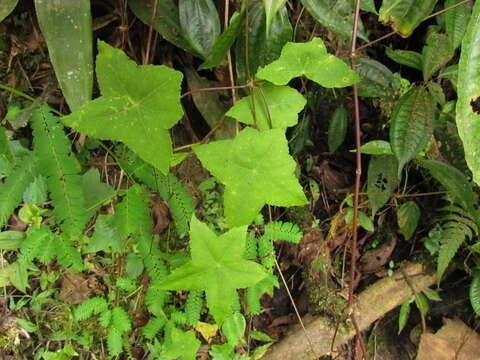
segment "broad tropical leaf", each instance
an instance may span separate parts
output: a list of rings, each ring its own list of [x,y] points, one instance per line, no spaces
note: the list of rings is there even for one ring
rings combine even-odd
[[[480,38],[478,30],[480,26],[480,2],[476,1],[474,6],[472,15],[470,19],[465,37],[462,43],[461,54],[459,62],[458,77],[458,98],[456,108],[456,121],[459,134],[463,142],[465,153],[465,158],[468,165],[473,174],[473,180],[480,186],[480,164],[478,160],[480,155],[480,113],[479,108],[480,100]]]
[[[285,130],[289,127],[296,125],[298,121],[298,114],[304,107],[306,103],[306,99],[296,90],[287,86],[277,86],[270,84],[253,88],[253,102],[251,95],[243,98],[235,103],[234,106],[225,114],[234,118],[243,123],[251,125],[258,125],[259,130],[277,129],[276,128]]]
[[[304,43],[287,43],[282,50],[281,55],[279,59],[260,69],[257,73],[256,77],[262,79],[267,80],[277,85],[286,85],[292,78],[304,76],[320,85],[328,88],[337,87],[344,87],[352,85],[360,80],[359,76],[351,70],[349,66],[341,60],[328,53],[322,39],[315,37],[312,41]]]
[[[401,172],[405,164],[423,150],[429,140],[428,127],[432,125],[435,114],[435,104],[429,93],[423,87],[414,87],[401,97],[394,109],[391,120],[390,129],[390,141],[392,150],[398,161],[398,177],[401,178]]]
[[[450,10],[445,13],[445,26],[449,41],[453,50],[459,47],[462,41],[465,34],[468,23],[471,13],[471,7],[470,3],[464,3],[464,4]],[[445,9],[460,2],[462,0],[445,0]]]
[[[35,0],[35,7],[38,21],[49,50],[49,57],[51,61],[64,96],[71,110],[75,111],[85,103],[91,100],[93,84],[93,59],[92,36],[92,22],[90,6],[90,0]]]
[[[408,66],[416,69],[422,71],[422,54],[414,51],[398,49],[394,50],[388,47],[386,49],[386,55],[391,59],[399,64]]]
[[[259,264],[244,259],[246,226],[234,228],[218,237],[213,232],[207,225],[202,223],[193,215],[191,222],[190,238],[191,260],[186,264],[176,269],[168,276],[159,283],[159,288],[167,290],[205,290],[208,307],[216,322],[220,325],[229,313],[236,296],[236,289],[251,286],[267,277],[267,274]]]
[[[194,151],[202,163],[219,181],[225,185],[225,214],[230,227],[250,224],[264,205],[286,206],[303,205],[307,200],[294,174],[296,164],[289,154],[287,141],[282,130],[277,129],[260,132],[251,128],[246,128],[233,140],[226,140],[218,141],[205,145],[194,147]]]
[[[150,163],[166,174],[170,165],[172,154],[172,145],[168,130],[179,121],[183,113],[179,99],[182,74],[165,66],[138,66],[120,50],[114,48],[99,40],[99,53],[97,57],[96,72],[102,96],[86,104],[72,114],[63,118],[64,124],[98,139],[116,140],[121,141],[127,145],[146,161]]]
[[[379,20],[385,24],[389,25],[403,37],[409,37],[415,29],[432,11],[438,0],[383,0],[382,5],[379,11]]]

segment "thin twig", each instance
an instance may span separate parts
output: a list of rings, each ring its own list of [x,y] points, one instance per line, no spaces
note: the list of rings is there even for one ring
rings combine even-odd
[[[194,93],[200,92],[211,91],[220,91],[234,89],[238,89],[252,87],[255,85],[252,83],[248,83],[244,85],[226,86],[217,87],[203,88],[199,88],[190,90],[181,95],[180,98],[181,99]]]
[[[152,4],[153,8],[152,11],[152,15],[149,27],[147,41],[147,46],[144,54],[142,63],[145,65],[149,63],[150,58],[151,46],[153,31],[153,25],[156,20],[157,14],[157,8],[158,0],[152,0]]]

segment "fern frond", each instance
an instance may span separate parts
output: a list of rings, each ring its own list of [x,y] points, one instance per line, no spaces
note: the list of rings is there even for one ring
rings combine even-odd
[[[100,315],[98,319],[99,322],[102,327],[107,328],[110,326],[112,317],[112,311],[108,309],[105,309]]]
[[[248,232],[246,239],[246,244],[245,249],[244,258],[248,260],[255,260],[257,257],[257,244],[258,240],[257,239],[253,234],[249,233]]]
[[[122,307],[118,306],[112,309],[111,327],[112,326],[114,327],[122,333],[125,333],[131,331],[132,327],[132,325],[129,317],[127,312],[122,308]]]
[[[163,312],[163,307],[169,296],[169,292],[165,290],[159,289],[158,282],[151,281],[146,292],[144,300],[147,307],[148,311],[156,316],[162,316]]]
[[[107,310],[107,303],[105,299],[100,297],[92,297],[79,305],[75,308],[74,313],[74,317],[76,321],[82,321],[87,319],[94,315],[98,314]]]
[[[161,329],[165,326],[166,322],[167,321],[163,318],[158,317],[154,317],[149,319],[148,323],[141,329],[142,334],[149,340],[152,340]]]
[[[72,240],[77,240],[85,227],[88,220],[88,216],[85,207],[85,199],[82,184],[82,179],[79,174],[80,166],[71,152],[71,145],[64,132],[63,127],[59,122],[56,117],[50,114],[47,107],[43,107],[33,113],[32,123],[34,138],[34,151],[38,158],[40,166],[39,169],[40,173],[46,177],[48,188],[50,192],[53,205],[53,212],[60,227]]]
[[[43,255],[42,258],[48,258],[52,259],[55,255],[55,248],[48,246],[51,241],[53,235],[48,227],[44,226],[38,228],[34,227],[28,230],[27,236],[22,242],[19,251],[18,260],[26,264],[30,264],[34,259],[40,255]],[[50,251],[50,254],[45,254],[45,250]]]
[[[179,311],[175,311],[171,313],[170,317],[173,322],[178,325],[183,325],[187,324],[187,315],[183,312]]]
[[[18,205],[21,201],[23,193],[28,186],[34,179],[37,166],[36,158],[32,155],[23,158],[23,161],[16,166],[11,174],[0,187],[0,228],[3,227]]]
[[[474,311],[477,316],[480,316],[480,269],[477,268],[474,272],[474,276],[469,290],[469,296],[472,307]]]
[[[294,243],[299,243],[303,235],[302,231],[300,229],[296,224],[288,222],[271,222],[265,226],[265,235],[267,235],[274,241],[280,240],[289,242]]]
[[[194,211],[193,202],[190,194],[179,181],[177,177],[170,173],[168,174],[169,196],[167,199],[170,210],[174,219],[177,232],[180,237],[184,237],[188,232],[191,218]]]
[[[122,334],[119,330],[112,326],[108,328],[107,341],[107,346],[109,353],[112,357],[120,355],[122,352],[123,345]]]
[[[261,263],[267,270],[271,271],[275,265],[274,250],[272,239],[268,234],[264,234],[258,241],[258,255],[260,259]]]
[[[191,326],[195,326],[200,319],[201,311],[203,303],[203,291],[199,290],[193,290],[189,292],[185,306],[186,323]]]
[[[50,264],[57,255],[58,254],[57,243],[59,240],[56,235],[52,234],[50,236],[44,237],[41,246],[39,245],[37,249],[37,253],[36,257],[42,264],[46,265]]]
[[[78,272],[83,270],[83,261],[80,253],[77,248],[74,247],[73,242],[71,238],[67,238],[63,234],[57,237],[57,260],[60,265],[65,268],[69,268],[73,272]]]
[[[246,289],[246,294],[245,299],[249,314],[254,315],[259,315],[261,311],[260,296],[261,296],[257,290],[258,289],[254,286]]]
[[[471,234],[471,230],[463,224],[458,222],[456,223],[450,222],[447,227],[443,229],[441,244],[438,257],[437,264],[437,282],[439,283],[446,269],[462,244],[465,240],[465,238]]]
[[[116,284],[116,288],[117,286],[120,290],[128,292],[134,291],[137,287],[136,282],[133,280],[128,278],[122,277],[118,278],[117,277]]]

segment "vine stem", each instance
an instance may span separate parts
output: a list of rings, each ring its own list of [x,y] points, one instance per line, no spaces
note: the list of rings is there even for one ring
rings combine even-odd
[[[356,172],[354,194],[354,207],[353,226],[351,244],[351,254],[350,275],[348,293],[348,304],[351,311],[350,315],[356,334],[356,340],[360,347],[363,354],[363,358],[367,359],[367,355],[364,342],[361,336],[360,329],[353,308],[354,302],[354,298],[353,294],[356,271],[357,256],[358,228],[359,198],[360,191],[362,162],[361,153],[360,116],[360,110],[358,88],[357,84],[353,84],[353,88],[355,123],[355,136],[356,158]],[[352,32],[351,55],[351,60],[352,70],[355,71],[357,66],[356,59],[357,51],[356,47],[357,41],[358,26],[360,18],[360,12],[361,0],[355,0],[355,11],[353,28]]]

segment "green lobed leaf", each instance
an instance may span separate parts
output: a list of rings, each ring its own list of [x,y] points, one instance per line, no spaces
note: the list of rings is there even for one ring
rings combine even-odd
[[[180,86],[182,79],[182,74],[165,66],[156,66],[150,65],[138,66],[120,50],[114,48],[99,40],[99,53],[97,57],[96,72],[102,96],[86,104],[72,114],[63,118],[64,124],[97,139],[121,141],[127,145],[142,158],[166,174],[170,166],[172,155],[172,145],[168,130],[178,122],[183,114],[182,108],[180,104]]]
[[[220,21],[215,4],[212,0],[179,0],[178,4],[179,18],[183,36],[194,50],[205,59],[206,56],[211,50],[220,33]]]
[[[253,97],[254,101],[252,101],[252,95],[243,98],[236,102],[234,105],[225,115],[230,116],[245,124],[254,125],[258,125],[258,130],[279,129],[286,130],[286,128],[296,125],[298,121],[298,113],[303,109],[306,104],[306,99],[296,90],[287,86],[278,86],[270,84],[266,84],[253,88]]]
[[[328,88],[337,87],[344,87],[352,85],[360,80],[359,76],[351,70],[349,66],[341,60],[328,53],[321,38],[315,38],[307,43],[297,43],[289,42],[283,48],[279,59],[260,69],[256,75],[257,78],[267,80],[277,85],[285,85],[292,79],[296,77],[304,76],[320,85]]]
[[[266,26],[266,19],[265,10],[260,0],[249,0],[248,33],[248,49],[246,49],[246,34],[241,35],[236,44],[235,54],[238,83],[245,83],[253,78],[259,66],[263,66],[270,63],[278,58],[284,45],[292,39],[293,31],[286,8],[280,9],[273,18],[270,28],[269,36],[267,39]],[[248,70],[246,64],[249,64]],[[248,62],[246,59],[248,54]]]
[[[394,50],[388,47],[386,49],[386,55],[391,59],[399,64],[408,66],[415,69],[422,71],[422,54],[414,51],[398,49]]]
[[[318,22],[337,35],[347,39],[351,38],[353,26],[353,19],[354,9],[353,2],[341,0],[301,0],[302,4],[307,10]],[[368,38],[363,30],[363,26],[360,21],[359,28],[358,37],[368,42]]]
[[[210,312],[217,323],[221,324],[229,313],[236,296],[236,289],[248,287],[262,280],[268,275],[259,264],[244,259],[246,226],[237,227],[217,237],[207,225],[202,223],[193,216],[191,222],[190,238],[191,260],[186,264],[176,269],[159,283],[159,288],[167,290],[205,290],[207,302]]]
[[[243,13],[235,12],[231,16],[229,25],[227,29],[218,37],[208,53],[206,53],[204,57],[205,61],[200,65],[199,70],[208,69],[212,68],[218,65],[222,61],[242,30],[243,18]]]
[[[3,0],[0,4],[0,23],[14,10],[18,2],[18,0]]]
[[[397,162],[394,156],[390,155],[382,155],[380,156],[374,156],[370,159],[367,176],[367,188],[368,198],[372,211],[372,217],[376,214],[378,210],[384,206],[389,200],[399,183],[396,172],[397,167],[395,166]]]
[[[422,151],[429,141],[429,133],[428,128],[432,126],[435,115],[435,105],[433,100],[427,91],[421,87],[413,87],[400,98],[393,111],[390,127],[390,141],[392,150],[398,161],[398,177],[401,178],[401,173],[404,165]]]
[[[282,130],[276,129],[260,132],[251,128],[245,128],[234,140],[224,140],[194,147],[193,150],[202,163],[219,181],[225,185],[225,214],[229,227],[251,224],[265,203],[276,206],[289,206],[302,205],[308,202],[298,181],[294,174],[296,166],[295,162],[288,152],[288,144]]]
[[[336,109],[331,118],[329,123],[328,134],[328,142],[329,152],[333,153],[337,150],[340,145],[344,142],[347,132],[348,122],[347,111],[343,105],[339,105]]]
[[[416,230],[421,213],[420,209],[417,204],[413,201],[408,201],[400,206],[397,211],[397,223],[401,233],[407,241],[411,238],[415,231]]]
[[[390,25],[395,30],[403,37],[409,37],[420,23],[432,12],[438,0],[383,0],[382,5],[379,11],[379,20],[386,25]]]
[[[459,135],[462,140],[465,152],[465,159],[469,167],[473,174],[473,180],[480,186],[480,164],[478,160],[480,155],[480,114],[478,110],[478,103],[480,91],[480,39],[478,30],[480,26],[480,2],[476,1],[473,10],[462,45],[458,71],[458,88],[457,93],[458,97],[456,109],[456,122]]]
[[[453,9],[448,10],[445,14],[445,27],[451,47],[454,50],[460,46],[466,31],[472,8],[470,3],[465,3]],[[445,9],[460,2],[462,0],[446,0],[444,5]]]
[[[451,60],[454,54],[454,51],[450,44],[447,35],[432,31],[428,36],[424,47],[422,51],[422,68],[424,81],[428,80],[441,68],[446,65],[447,62]]]
[[[196,337],[194,331],[183,331],[173,326],[173,324],[169,323],[166,328],[164,346],[162,354],[162,358],[164,357],[170,359],[195,360],[197,351],[200,347],[201,343]]]
[[[35,0],[35,6],[38,22],[44,38],[47,44],[49,56],[64,96],[71,110],[75,111],[84,104],[91,100],[93,85],[93,59],[92,36],[92,17],[90,7],[90,0]]]

